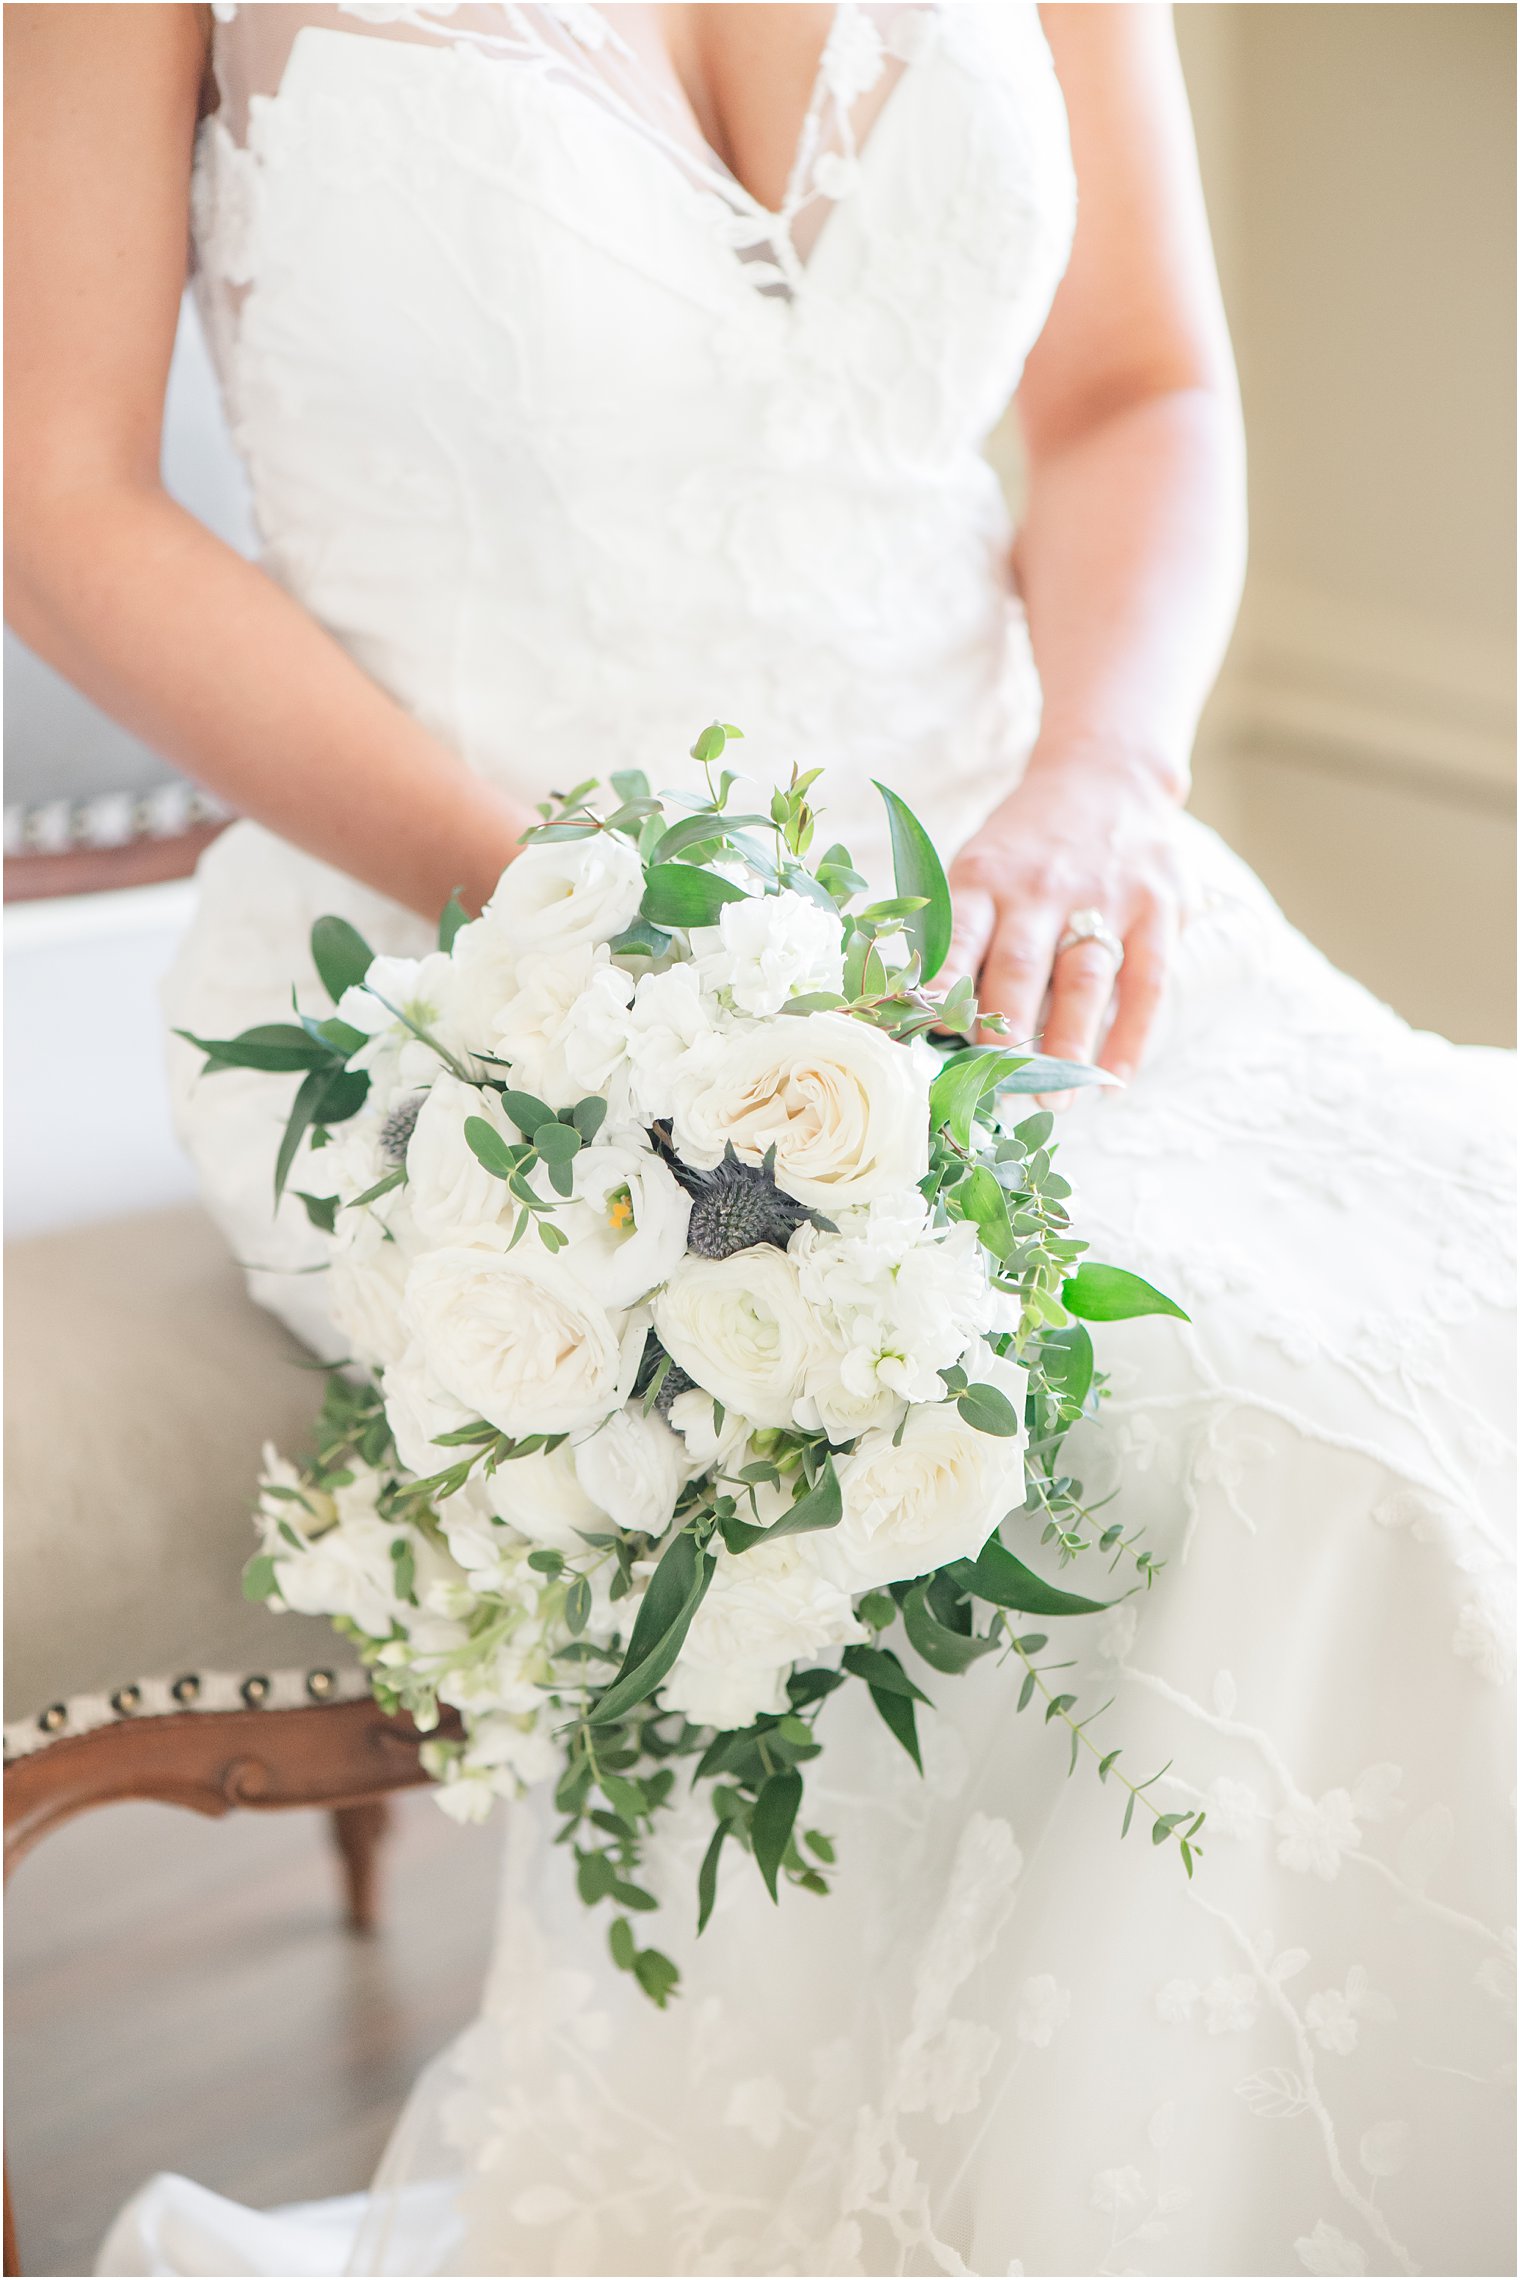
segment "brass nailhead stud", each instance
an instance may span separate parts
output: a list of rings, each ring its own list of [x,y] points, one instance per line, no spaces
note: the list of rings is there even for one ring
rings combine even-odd
[[[171,1687],[171,1692],[175,1700],[183,1706],[188,1706],[198,1699],[201,1689],[201,1681],[196,1674],[186,1674],[177,1679]]]
[[[240,1690],[242,1698],[249,1707],[258,1707],[263,1704],[271,1690],[269,1678],[255,1674],[244,1681]]]
[[[57,1733],[67,1724],[67,1709],[62,1703],[50,1706],[39,1715],[38,1723],[40,1730],[49,1733]]]
[[[120,1689],[111,1696],[112,1706],[119,1715],[128,1715],[140,1709],[142,1698],[140,1688],[135,1685],[130,1685]]]
[[[309,1695],[316,1701],[327,1700],[334,1692],[336,1683],[334,1674],[329,1670],[317,1669],[309,1672],[306,1684]]]

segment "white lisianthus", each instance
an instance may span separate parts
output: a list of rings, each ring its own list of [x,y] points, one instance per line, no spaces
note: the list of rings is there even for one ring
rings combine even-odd
[[[574,1471],[582,1489],[619,1530],[656,1537],[663,1534],[671,1519],[684,1473],[682,1443],[657,1414],[644,1415],[639,1407],[629,1406],[611,1415],[574,1453]]]
[[[402,1465],[419,1477],[428,1477],[456,1461],[460,1451],[437,1447],[438,1437],[477,1422],[477,1413],[450,1395],[437,1379],[422,1343],[414,1338],[405,1344],[397,1359],[385,1367],[382,1386],[386,1415]]]
[[[663,972],[644,975],[637,981],[625,1020],[631,1106],[635,1114],[646,1122],[669,1117],[683,1098],[698,1088],[720,1055],[723,1043],[693,967],[680,963]]]
[[[807,896],[788,889],[775,894],[755,895],[723,905],[716,926],[692,930],[690,938],[696,973],[704,989],[720,994],[740,1012],[753,1016],[774,1016],[791,997],[814,992],[841,992],[843,976],[842,928],[838,915]]]
[[[774,1147],[773,1177],[785,1194],[829,1214],[914,1189],[927,1172],[929,1065],[914,1051],[854,1017],[829,1012],[759,1021],[732,1030],[702,1083],[675,1105],[675,1139],[682,1157],[698,1168],[714,1168],[730,1143],[742,1161],[760,1165]]]
[[[808,1384],[822,1427],[835,1439],[849,1439],[869,1425],[888,1423],[903,1402],[936,1402],[944,1396],[940,1371],[959,1362],[970,1344],[993,1325],[995,1305],[975,1227],[967,1222],[937,1229],[917,1193],[850,1214],[837,1233],[804,1225],[788,1246],[798,1265],[800,1290],[831,1334]]]
[[[342,1246],[333,1252],[327,1278],[328,1308],[334,1324],[346,1337],[349,1359],[383,1371],[397,1362],[409,1341],[404,1315],[405,1288],[412,1261],[409,1246],[393,1238],[380,1219],[367,1210],[347,1214],[353,1228]]]
[[[667,1352],[702,1387],[729,1409],[763,1427],[791,1425],[818,1352],[818,1329],[799,1289],[796,1265],[787,1254],[768,1245],[757,1245],[714,1261],[688,1254],[653,1301],[656,1330]]]
[[[453,965],[447,954],[436,950],[419,959],[375,955],[362,982],[346,988],[338,1004],[337,1017],[375,1042],[355,1054],[352,1066],[368,1067],[374,1057],[375,1045],[415,1037],[415,1028],[434,1030],[445,1014],[453,987]]]
[[[576,840],[528,844],[507,868],[482,918],[496,936],[519,956],[551,956],[604,944],[630,926],[638,915],[645,884],[642,860],[633,844],[616,833],[598,832]]]
[[[598,1422],[627,1397],[642,1348],[646,1324],[629,1316],[614,1317],[546,1254],[523,1245],[517,1250],[449,1248],[424,1253],[414,1264],[406,1286],[406,1318],[442,1388],[478,1416],[514,1437],[581,1430]]]
[[[957,1558],[974,1558],[1006,1514],[1022,1503],[1024,1491],[1023,1432],[1003,1437],[982,1432],[963,1419],[954,1400],[911,1407],[898,1434],[873,1429],[837,1467],[844,1510],[839,1525],[810,1539],[826,1572],[853,1593],[921,1575]],[[973,1375],[1003,1391],[1022,1421],[1025,1371],[988,1355]]]
[[[570,1240],[561,1261],[605,1306],[615,1309],[632,1305],[668,1279],[685,1254],[691,1199],[641,1133],[635,1138],[599,1142],[581,1150],[573,1162],[573,1202],[559,1209],[556,1221]]]
[[[720,1550],[713,1578],[661,1693],[666,1707],[681,1711],[695,1723],[725,1729],[746,1726],[759,1715],[780,1713],[787,1708],[786,1681],[795,1662],[815,1660],[867,1636],[852,1609],[848,1593],[822,1571],[813,1553],[814,1537],[779,1538],[737,1555]]]
[[[576,947],[521,959],[514,996],[500,1009],[490,1050],[511,1064],[511,1083],[558,1111],[593,1093],[608,1096],[617,1108],[624,1057],[627,1003],[635,987],[630,976],[611,964],[606,947]]]
[[[485,1169],[470,1147],[464,1129],[467,1119],[478,1116],[510,1145],[522,1137],[501,1108],[499,1094],[467,1084],[440,1069],[422,1103],[406,1150],[407,1196],[415,1229],[425,1241],[445,1244],[467,1242],[482,1231],[495,1231],[517,1209],[504,1182]]]

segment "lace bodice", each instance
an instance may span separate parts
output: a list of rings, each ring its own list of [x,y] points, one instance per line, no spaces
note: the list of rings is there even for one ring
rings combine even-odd
[[[476,765],[536,798],[564,764],[579,774],[610,750],[669,779],[697,721],[720,712],[748,729],[758,772],[829,752],[846,836],[876,844],[872,773],[935,786],[933,822],[952,840],[974,826],[1027,739],[1035,690],[1009,589],[1006,510],[980,447],[1007,403],[1062,271],[1074,208],[1063,112],[1033,6],[836,8],[780,210],[763,208],[704,142],[644,6],[252,7],[218,10],[213,59],[219,106],[201,127],[193,190],[200,292],[264,539],[266,565],[389,689]]]

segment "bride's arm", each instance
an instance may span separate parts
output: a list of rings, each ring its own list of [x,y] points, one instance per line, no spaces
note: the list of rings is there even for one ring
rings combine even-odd
[[[1124,1075],[1138,1062],[1161,994],[1181,896],[1172,844],[1176,808],[1186,795],[1191,739],[1234,617],[1244,556],[1243,455],[1232,362],[1213,268],[1184,91],[1165,7],[1081,3],[1041,9],[1068,108],[1080,206],[1072,260],[1019,392],[1029,489],[1014,562],[1045,698],[1041,727],[1025,778],[951,867],[957,910],[956,971],[981,971],[983,1002],[1006,1013],[1015,1037],[1032,1035],[1047,985],[1052,988],[1044,1049],[1067,1058],[1090,1059],[1109,1003],[1112,967],[1099,944],[1056,952],[1072,911],[1095,906],[1124,941],[1127,955],[1103,1060]]]
[[[165,495],[158,476],[162,406],[186,265],[188,180],[210,12],[194,5],[49,5],[6,9],[6,598],[8,619],[27,643],[113,715],[240,810],[417,911],[435,917],[456,885],[475,908],[492,887],[529,817],[480,780],[378,688],[302,609]]]

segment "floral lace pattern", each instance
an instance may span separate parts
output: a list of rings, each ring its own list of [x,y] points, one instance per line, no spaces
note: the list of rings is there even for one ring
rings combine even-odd
[[[535,1807],[510,1816],[499,1948],[481,2020],[422,2082],[345,2253],[362,2273],[1495,2273],[1513,2269],[1511,1710],[1509,1063],[1412,1033],[1305,945],[1217,840],[1185,828],[1198,894],[1161,1038],[1127,1095],[1069,1112],[1062,1159],[1096,1239],[1178,1296],[1194,1319],[1116,1325],[1102,1340],[1111,1414],[1077,1470],[1122,1479],[1122,1515],[1167,1563],[1154,1590],[1095,1627],[1073,1681],[1174,1804],[1209,1808],[1198,1877],[1116,1842],[1117,1809],[1015,1705],[1017,1678],[980,1664],[926,1721],[923,1781],[880,1727],[841,1706],[811,1810],[848,1865],[827,1908],[728,1880],[721,1941],[676,1940],[687,1998],[662,2017],[630,1990],[573,1904]],[[1017,771],[1038,699],[1007,576],[1008,522],[978,451],[1042,322],[1068,246],[1073,194],[1059,98],[1032,7],[839,10],[782,222],[749,210],[641,79],[637,9],[237,9],[217,35],[224,108],[202,129],[196,235],[223,374],[272,570],[387,688],[482,768],[531,796],[619,760],[667,780],[703,708],[745,726],[760,771],[826,759],[841,833],[884,875],[868,778],[894,781],[953,849]],[[246,825],[210,851],[203,913],[169,992],[175,1021],[212,1036],[270,1017],[318,911],[343,910],[385,949],[415,949],[418,924]],[[177,1063],[184,1132],[257,1292],[318,1343],[327,1334],[298,1204],[272,1224],[264,1197],[283,1092],[251,1073],[195,1088]],[[215,2226],[259,2270],[245,2216],[164,2182],[127,2213],[105,2270],[201,2272]],[[661,1875],[676,1922],[705,1831],[676,1828]],[[253,57],[271,16],[286,19],[277,75]]]

